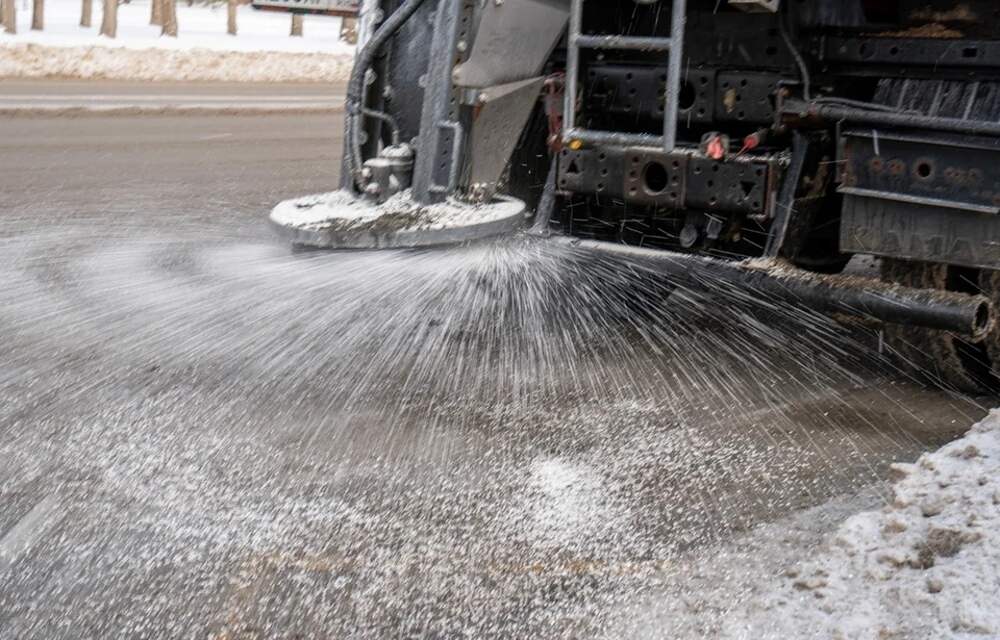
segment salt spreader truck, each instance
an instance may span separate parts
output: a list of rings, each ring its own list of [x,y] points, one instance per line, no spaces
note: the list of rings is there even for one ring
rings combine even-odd
[[[885,335],[906,357],[923,358],[954,384],[969,391],[995,389],[1000,363],[1000,333],[993,318],[1000,291],[1000,11],[995,0],[451,0],[364,0],[361,41],[348,87],[341,191],[282,203],[270,217],[297,245],[336,248],[404,247],[465,241],[529,226],[581,250],[621,255],[690,286],[722,280],[828,313],[884,323]],[[880,257],[881,277],[848,277],[839,272],[857,254]]]

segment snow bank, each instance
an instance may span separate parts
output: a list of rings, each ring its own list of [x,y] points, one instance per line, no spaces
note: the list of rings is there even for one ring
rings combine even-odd
[[[102,4],[96,1],[91,28],[79,27],[80,2],[76,0],[45,0],[45,30],[30,30],[31,11],[18,4],[18,33],[14,35],[0,33],[0,77],[18,78],[63,77],[129,80],[228,81],[337,81],[347,78],[355,47],[339,40],[340,19],[326,16],[305,16],[304,37],[289,37],[290,18],[288,13],[257,11],[248,6],[240,6],[238,16],[238,36],[226,34],[226,7],[178,4],[178,38],[160,37],[160,27],[149,25],[150,3],[137,0],[119,6],[117,38],[111,39],[99,35]]]
[[[275,52],[245,52],[198,50],[140,50],[100,47],[54,47],[31,44],[0,45],[0,78],[71,78],[150,81],[288,82],[337,82],[347,80],[353,59],[325,54],[302,54]]]
[[[238,36],[226,34],[227,14],[225,3],[213,7],[201,5],[189,6],[182,1],[177,4],[178,37],[160,37],[160,27],[149,24],[150,0],[136,0],[119,5],[117,38],[111,39],[99,35],[102,2],[94,2],[92,28],[79,27],[81,4],[79,0],[45,0],[45,28],[41,31],[30,31],[31,11],[18,2],[18,33],[12,36],[0,32],[0,44],[29,43],[62,47],[95,46],[117,48],[148,49],[152,48],[176,50],[197,49],[252,52],[267,51],[293,53],[324,53],[343,56],[352,56],[355,47],[339,40],[341,18],[311,15],[304,16],[304,32],[302,37],[290,37],[290,17],[289,13],[255,10],[246,4],[238,8]]]
[[[915,464],[893,464],[893,499],[883,510],[863,512],[848,519],[813,558],[788,569],[771,593],[757,600],[742,614],[733,611],[725,636],[744,638],[841,638],[862,639],[1000,637],[1000,411],[994,411],[962,438],[933,453],[923,455]]]

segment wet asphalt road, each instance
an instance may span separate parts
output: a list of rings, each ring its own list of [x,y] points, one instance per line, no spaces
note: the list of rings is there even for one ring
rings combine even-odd
[[[0,81],[0,115],[26,114],[73,115],[84,110],[111,112],[202,111],[209,110],[233,112],[330,112],[343,110],[344,88],[339,84],[274,83],[270,84],[163,82],[158,83],[90,80],[26,80],[4,79]]]
[[[0,480],[0,638],[617,637],[636,602],[656,602],[659,574],[687,557],[720,553],[734,535],[865,488],[879,493],[887,465],[944,442],[983,414],[975,402],[915,387],[900,376],[863,365],[865,348],[827,326],[795,326],[785,337],[732,316],[723,327],[683,319],[604,323],[596,297],[625,295],[626,286],[562,255],[515,242],[425,254],[292,255],[261,222],[274,202],[336,185],[341,126],[337,115],[19,118],[0,121]],[[698,588],[686,594],[697,610]]]

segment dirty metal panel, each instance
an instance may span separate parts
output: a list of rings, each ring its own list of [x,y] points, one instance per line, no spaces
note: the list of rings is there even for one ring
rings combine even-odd
[[[1000,141],[964,137],[938,137],[898,134],[873,130],[845,132],[842,141],[843,173],[841,177],[841,193],[874,197],[889,200],[985,213],[1000,213]]]
[[[623,198],[627,202],[669,209],[693,209],[707,212],[744,213],[750,215],[760,215],[768,209],[768,183],[773,157],[752,158],[748,157],[720,162],[684,151],[666,152],[650,148],[639,147],[624,149],[607,147],[574,150],[565,149],[561,152],[558,187],[564,191],[586,194],[601,194]]]
[[[538,77],[500,86],[484,88],[479,95],[479,104],[476,110],[468,153],[470,185],[487,185],[487,190],[500,179],[530,115],[539,97],[545,77]]]
[[[729,0],[729,5],[738,9],[749,12],[766,12],[775,13],[779,10],[780,4],[780,0]]]
[[[647,126],[650,133],[658,133],[662,130],[667,72],[667,66],[643,67],[633,65],[593,64],[588,67],[585,99],[588,113],[595,117],[606,115],[632,118]],[[707,123],[713,120],[715,96],[715,72],[711,70],[691,70],[685,72],[679,95],[678,120],[682,123]]]
[[[660,133],[662,129],[664,100],[667,72],[666,67],[657,67],[645,68],[633,66],[613,65],[593,65],[588,69],[585,87],[585,98],[588,112],[604,115],[627,116],[657,127],[650,131]]]
[[[766,211],[768,164],[764,161],[740,161],[720,162],[700,156],[692,156],[688,166],[686,181],[685,206],[710,212],[715,211],[744,212],[757,215]]]
[[[716,71],[709,69],[701,70],[686,70],[683,79],[679,96],[679,120],[684,124],[710,122],[714,120],[713,106],[716,94]]]
[[[1000,65],[1000,42],[987,40],[963,40],[923,38],[881,37],[847,37],[823,36],[812,39],[810,50],[822,60],[827,62],[899,65],[923,65],[937,67],[994,67]]]
[[[627,171],[625,181],[625,190],[628,201],[677,209],[682,207],[685,199],[685,178],[687,174],[689,154],[683,153],[668,154],[642,149],[632,149],[627,154]]]
[[[630,149],[626,155],[625,195],[627,200],[638,203],[682,209],[688,208],[711,212],[744,212],[750,214],[759,214],[765,210],[767,195],[768,166],[766,161],[741,160],[728,162],[720,162],[686,152],[665,153],[647,149]]]
[[[767,74],[724,72],[719,74],[716,82],[715,115],[718,120],[743,122],[770,123],[774,117],[774,95],[781,77],[776,74]]]
[[[625,151],[619,148],[598,149],[562,150],[560,154],[558,185],[560,190],[576,193],[602,195],[618,198],[623,197]]]
[[[457,86],[479,88],[502,84],[538,75],[565,29],[570,11],[570,0],[507,0],[486,2],[469,59],[454,69],[454,81]],[[463,30],[459,38],[467,43],[472,35]]]
[[[689,37],[685,43],[685,57],[707,67],[767,70],[777,71],[793,68],[795,61],[780,35],[779,16],[768,13],[752,13],[690,10],[686,28]],[[796,3],[795,12],[816,1]],[[691,69],[697,68],[693,62]]]
[[[843,252],[869,254],[922,261],[995,269],[1000,268],[1000,216],[854,195],[845,195],[841,228],[840,245]]]

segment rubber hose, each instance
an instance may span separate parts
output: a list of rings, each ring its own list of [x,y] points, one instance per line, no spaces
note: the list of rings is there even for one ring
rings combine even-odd
[[[406,20],[423,4],[424,0],[406,0],[379,28],[358,54],[348,82],[346,94],[345,138],[347,149],[347,170],[344,179],[345,186],[349,186],[353,189],[356,183],[355,174],[363,165],[358,124],[364,108],[365,86],[365,76],[373,61],[388,39],[394,35]]]

